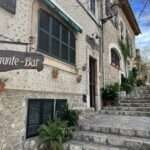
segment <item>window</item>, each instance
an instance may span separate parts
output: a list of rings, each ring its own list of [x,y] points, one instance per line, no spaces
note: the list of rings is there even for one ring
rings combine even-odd
[[[116,49],[112,48],[111,51],[111,64],[115,67],[119,69],[120,67],[120,58],[118,54]]]
[[[93,14],[95,14],[96,2],[96,0],[90,0],[90,9]]]
[[[47,13],[41,10],[40,12],[39,23],[39,38],[38,50],[48,55],[56,58],[67,63],[75,65],[75,59],[76,54],[75,49],[76,41],[74,33],[68,28],[55,18],[51,16]]]
[[[57,100],[52,99],[48,100],[29,100],[28,106],[28,110],[27,127],[27,138],[35,136],[38,134],[38,130],[41,125],[45,123],[50,119],[53,120],[55,116],[59,118],[63,115],[63,112],[66,105],[67,100]]]
[[[120,28],[121,32],[120,30],[121,34],[121,40],[125,39],[124,38],[124,26],[122,22],[120,22]]]

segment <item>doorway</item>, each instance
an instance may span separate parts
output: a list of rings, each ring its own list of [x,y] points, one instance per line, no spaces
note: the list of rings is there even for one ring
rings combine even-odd
[[[97,63],[96,59],[95,59],[92,57],[90,57],[89,60],[89,77],[90,83],[89,84],[90,88],[89,86],[90,92],[90,106],[91,108],[95,108],[96,110],[96,82],[97,76],[96,71],[97,73],[97,69],[96,65],[97,67]]]

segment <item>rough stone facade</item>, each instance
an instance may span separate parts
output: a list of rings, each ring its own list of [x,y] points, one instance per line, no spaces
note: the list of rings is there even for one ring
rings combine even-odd
[[[0,93],[0,116],[1,120],[0,125],[0,149],[5,150],[36,150],[36,138],[26,138],[27,118],[28,103],[29,99],[67,99],[70,108],[79,109],[90,109],[90,75],[89,77],[90,69],[89,58],[91,57],[96,60],[96,67],[95,71],[96,79],[95,95],[96,99],[96,108],[97,110],[101,109],[100,86],[103,82],[99,80],[102,79],[101,64],[102,58],[100,41],[101,39],[101,28],[100,24],[101,12],[101,0],[96,0],[95,16],[90,10],[90,4],[85,0],[54,0],[58,5],[82,27],[82,33],[76,33],[76,64],[72,65],[65,63],[44,54],[44,68],[40,73],[35,70],[15,70],[7,72],[0,72],[0,79],[3,80],[7,79],[6,83],[5,91]],[[64,23],[64,21],[61,17],[56,15],[53,11],[44,4],[42,0],[17,0],[16,14],[12,14],[4,9],[0,7],[0,40],[11,41],[16,41],[30,43],[30,39],[32,36],[32,42],[28,47],[21,45],[17,45],[0,43],[0,50],[7,50],[27,52],[37,52],[38,46],[38,13],[41,8],[52,15],[56,16],[58,20]],[[120,74],[125,72],[125,70],[122,56],[120,51],[119,53],[121,57],[121,69],[118,70],[110,65],[110,50],[112,46],[119,50],[117,44],[117,40],[120,32],[115,29],[109,20],[104,27],[104,72],[105,80],[108,83],[120,80]],[[134,34],[129,24],[121,10],[119,17],[122,18],[125,25],[129,31],[131,39],[134,41]],[[58,77],[54,79],[52,73],[54,69],[58,69]],[[95,47],[86,38],[94,39]],[[77,77],[81,77],[81,82],[77,82]],[[83,96],[87,96],[87,100],[83,100]]]
[[[44,67],[43,71],[39,72],[35,70],[21,70],[5,72],[0,72],[0,79],[7,79],[5,91],[0,93],[0,116],[1,120],[0,127],[0,149],[5,150],[28,150],[34,146],[35,142],[30,139],[26,139],[27,109],[28,111],[28,100],[31,98],[38,99],[67,99],[70,108],[81,109],[86,109],[90,108],[89,74],[89,58],[90,56],[96,59],[97,63],[96,70],[97,81],[96,94],[96,105],[97,109],[100,109],[100,83],[99,76],[100,78],[99,63],[99,56],[100,49],[98,48],[93,49],[86,40],[87,35],[91,36],[93,33],[99,35],[99,28],[97,19],[99,18],[98,13],[99,11],[97,7],[95,17],[89,10],[89,3],[85,6],[84,2],[80,4],[75,0],[68,0],[70,1],[62,0],[57,0],[56,2],[61,5],[62,9],[64,9],[77,23],[81,25],[83,29],[83,33],[77,33],[76,38],[76,65],[74,66],[64,63],[56,59],[49,56],[44,55]],[[0,33],[2,36],[0,36],[0,40],[10,40],[24,42],[29,43],[30,37],[33,37],[33,42],[30,48],[26,49],[26,46],[6,44],[0,44],[0,49],[5,50],[14,50],[21,51],[25,52],[27,50],[33,52],[37,52],[38,30],[38,11],[40,8],[45,10],[53,14],[52,10],[47,8],[42,1],[38,0],[17,0],[16,14],[12,14],[0,7]],[[52,76],[52,72],[54,68],[58,68],[58,78],[54,79]],[[77,82],[77,77],[81,75],[82,79],[80,83]],[[83,101],[83,95],[87,95],[87,102]],[[99,40],[95,41],[99,44]],[[84,66],[86,69],[82,69]],[[8,37],[7,39],[3,37]]]
[[[87,90],[88,86],[88,61],[88,56],[93,56],[97,61],[97,65],[99,65],[99,50],[93,50],[90,46],[86,41],[86,35],[90,35],[95,32],[98,33],[98,27],[79,5],[76,2],[67,4],[67,6],[65,2],[62,4],[66,5],[66,12],[68,8],[68,12],[81,26],[85,27],[82,34],[78,33],[77,32],[76,51],[77,55],[76,59],[76,66],[72,66],[68,64],[62,62],[58,60],[45,55],[44,66],[44,70],[40,73],[36,71],[32,70],[25,70],[13,71],[6,73],[1,73],[1,78],[7,78],[8,80],[6,84],[6,89],[32,90],[33,91],[45,91],[50,92],[63,93],[84,94],[89,95],[89,91]],[[0,17],[2,21],[0,32],[1,34],[6,36],[15,41],[25,42],[29,43],[29,37],[32,36],[35,41],[32,46],[32,53],[37,51],[38,26],[38,11],[41,7],[46,10],[49,11],[40,1],[17,1],[17,11],[15,15],[9,14],[6,10],[0,9],[1,12]],[[1,44],[1,49],[9,49],[22,51],[26,52],[26,47],[22,46],[11,45]],[[58,79],[52,79],[51,73],[53,68],[58,68],[59,72]],[[78,75],[82,75],[82,80],[80,84],[76,82]],[[82,67],[86,64],[87,70],[82,72]],[[74,11],[74,6],[79,7],[77,12]],[[97,66],[97,73],[99,77],[99,66]],[[71,9],[69,8],[73,8],[72,12],[69,12]],[[97,87],[97,93],[99,93],[99,89]],[[99,79],[97,79],[98,83],[99,86]],[[81,13],[83,16],[78,15]],[[3,39],[3,37],[0,38]],[[71,6],[73,7],[68,7]],[[88,108],[88,103],[87,106]]]
[[[3,150],[19,150],[24,149],[28,149],[33,147],[31,146],[35,146],[36,142],[35,143],[35,138],[27,139],[26,138],[26,132],[27,118],[27,114],[28,100],[31,99],[58,99],[69,99],[70,108],[77,107],[79,103],[80,107],[85,107],[80,100],[82,96],[83,95],[71,94],[67,94],[61,93],[56,95],[55,93],[45,92],[39,92],[16,90],[6,90],[5,92],[1,93],[0,102],[0,114],[1,118],[0,129],[1,133],[0,136],[1,140],[0,141],[0,145]],[[34,143],[33,145],[31,144]]]
[[[122,73],[125,77],[126,76],[128,75],[128,71],[133,67],[133,58],[134,58],[136,54],[135,41],[135,36],[136,36],[129,22],[122,9],[118,7],[118,13],[117,20],[118,28],[116,28],[112,20],[114,19],[108,19],[110,20],[105,23],[104,24],[104,55],[103,53],[104,61],[104,79],[105,85],[110,84],[117,82],[120,83],[121,81],[121,75]],[[127,65],[125,66],[124,58],[122,53],[119,47],[118,40],[121,39],[121,30],[122,30],[123,41],[127,40],[126,39],[127,33],[130,41],[130,45],[132,48],[132,58],[129,58],[128,61]],[[115,67],[111,64],[111,50],[112,48],[116,49],[120,58],[120,67],[119,69]],[[103,6],[104,18],[105,18],[109,17],[106,15],[106,0],[103,2]],[[121,23],[123,24],[123,29],[121,29]]]

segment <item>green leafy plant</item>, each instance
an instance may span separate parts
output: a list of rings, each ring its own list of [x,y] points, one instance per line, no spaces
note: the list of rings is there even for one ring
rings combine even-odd
[[[74,129],[75,126],[77,125],[79,116],[78,112],[74,110],[70,110],[68,107],[68,105],[67,104],[64,110],[59,118],[54,118],[56,119],[52,121],[50,120],[45,124],[41,126],[39,130],[39,134],[40,142],[41,142],[40,147],[41,145],[43,146],[42,150],[63,150],[63,143],[66,141],[71,139],[72,137],[72,133]]]
[[[133,87],[133,83],[130,82],[133,82],[130,76],[129,78],[122,77],[121,86],[121,91],[126,91],[128,94],[132,91]]]
[[[128,44],[126,44],[128,43],[121,40],[119,40],[118,43],[121,51],[124,57],[125,62],[126,62],[128,57],[130,57],[130,50],[131,50]]]
[[[64,120],[68,121],[67,122],[69,127],[72,127],[77,126],[78,121],[79,117],[79,113],[78,112],[74,110],[70,110],[67,104],[64,111],[64,113],[61,119]]]
[[[127,58],[130,57],[131,57],[130,51],[131,53],[131,47],[130,49],[129,45],[127,41],[125,42],[122,40],[118,40],[118,44],[124,58],[125,69],[127,65]],[[126,72],[127,74],[127,69]]]
[[[129,72],[128,81],[130,85],[135,86],[136,80],[136,72],[133,70]]]
[[[40,144],[41,142],[40,147],[42,144],[42,150],[63,150],[63,142],[65,142],[68,137],[69,135],[70,137],[70,132],[69,132],[70,130],[67,125],[67,122],[66,121],[62,121],[58,120],[52,121],[51,120],[47,122],[47,124],[42,125],[39,130],[39,134]]]
[[[145,86],[145,81],[141,80],[143,79],[138,79],[136,82],[136,84],[138,87],[143,86]]]
[[[128,95],[131,91],[132,91],[133,87],[129,82],[127,78],[125,83],[124,81],[121,85],[121,89],[122,91],[126,91]]]
[[[137,70],[138,69],[134,68],[129,72],[128,78],[122,77],[121,86],[121,90],[125,91],[129,94],[134,88],[136,86],[137,78]]]
[[[110,105],[114,104],[118,97],[119,87],[120,89],[120,87],[118,83],[113,84],[115,85],[108,85],[104,88],[102,90],[102,98],[104,102],[104,105],[108,105],[105,103],[110,103]]]

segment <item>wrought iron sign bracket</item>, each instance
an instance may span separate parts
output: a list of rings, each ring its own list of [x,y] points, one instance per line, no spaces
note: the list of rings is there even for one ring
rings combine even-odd
[[[7,39],[7,40],[0,40],[0,44],[24,45],[23,46],[26,46],[26,52],[28,52],[28,46],[31,45],[31,43],[21,42],[20,41],[15,41],[13,39],[10,39],[9,37],[7,37],[1,34],[0,34],[0,37],[3,37],[4,39]],[[9,40],[9,41],[8,41]]]

